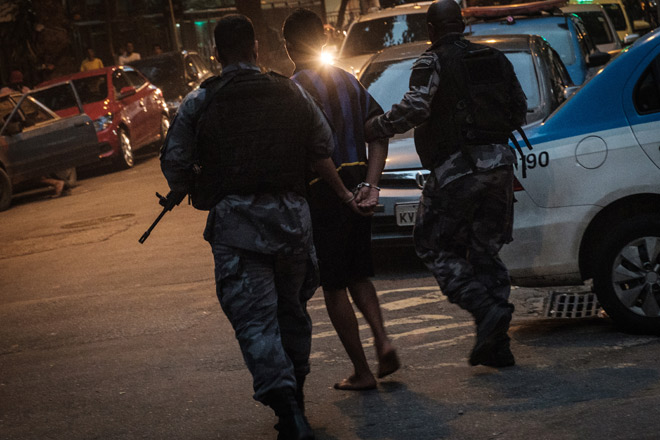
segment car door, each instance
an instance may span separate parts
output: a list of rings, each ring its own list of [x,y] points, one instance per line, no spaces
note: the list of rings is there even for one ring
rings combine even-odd
[[[97,161],[99,157],[99,148],[95,130],[90,118],[82,112],[82,106],[78,104],[79,114],[61,118],[34,98],[36,91],[25,95],[19,99],[15,99],[16,105],[10,114],[6,116],[7,121],[0,130],[1,142],[6,144],[1,158],[13,183],[40,177],[50,173]],[[70,83],[55,86],[62,88],[62,93],[72,93]]]
[[[121,118],[128,128],[131,141],[134,148],[141,146],[145,141],[149,131],[146,121],[147,117],[144,109],[146,105],[143,98],[139,95],[135,89],[128,93],[122,94],[122,90],[126,90],[127,87],[134,87],[122,69],[117,69],[112,74],[112,86],[114,90],[116,100],[121,108]]]
[[[160,124],[163,107],[162,102],[156,93],[156,88],[151,86],[147,79],[136,71],[132,70],[124,69],[124,73],[128,78],[135,89],[136,93],[139,98],[139,104],[143,112],[142,116],[145,126],[145,137],[144,141],[148,142],[158,137],[160,133]]]
[[[657,47],[629,80],[624,90],[624,105],[627,117],[634,135],[648,157],[660,168],[660,47]]]

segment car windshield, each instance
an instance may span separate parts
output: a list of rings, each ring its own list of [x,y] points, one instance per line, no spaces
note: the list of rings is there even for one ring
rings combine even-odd
[[[473,24],[468,29],[472,35],[485,35],[522,34],[539,35],[545,39],[559,55],[565,66],[572,66],[576,61],[576,57],[570,31],[567,30],[564,23],[551,22],[549,26],[547,22],[532,20],[518,20],[515,25],[502,25],[498,22],[493,22]]]
[[[609,44],[615,42],[614,37],[606,20],[606,18],[601,12],[595,11],[582,11],[574,13],[579,16],[583,22],[594,43],[598,45],[603,44]]]
[[[107,99],[108,95],[107,77],[105,73],[104,74],[87,77],[74,80],[73,81],[79,96],[83,104],[89,104]]]
[[[360,80],[364,86],[385,111],[389,110],[393,105],[399,102],[407,91],[412,65],[415,59],[406,59],[369,64]],[[540,104],[540,94],[533,60],[529,52],[506,52],[505,54],[512,64],[519,81],[526,95],[529,110],[537,108]]]
[[[625,18],[622,10],[619,4],[612,3],[604,3],[602,5],[608,14],[614,26],[617,31],[625,31],[627,27]]]
[[[170,100],[187,95],[186,81],[183,70],[183,62],[179,53],[167,53],[160,55],[154,56],[137,61],[131,62],[130,65],[139,71],[148,78],[150,82],[161,89],[166,100]]]
[[[356,23],[352,26],[344,44],[340,57],[345,58],[378,52],[384,48],[411,42],[427,41],[429,37],[424,13],[419,13],[380,18]]]

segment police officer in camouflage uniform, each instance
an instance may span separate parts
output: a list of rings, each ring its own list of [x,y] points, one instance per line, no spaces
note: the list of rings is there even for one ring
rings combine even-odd
[[[511,119],[511,127],[519,126],[525,119],[526,99],[510,64],[501,53],[483,46],[477,47],[470,55],[486,53],[493,67],[460,73],[457,58],[473,47],[462,35],[465,27],[459,7],[454,0],[440,0],[431,4],[427,13],[427,21],[432,46],[414,62],[410,80],[410,90],[388,113],[367,122],[367,140],[405,132],[415,127],[415,143],[423,165],[431,171],[422,193],[414,231],[414,242],[417,253],[434,275],[442,291],[449,300],[473,314],[477,327],[477,340],[469,358],[470,364],[503,367],[514,365],[515,361],[510,349],[508,329],[514,307],[509,303],[510,283],[507,269],[498,256],[500,248],[511,240],[513,217],[513,165],[517,161],[514,153],[507,143],[510,126],[501,133],[474,133],[470,128],[475,115],[461,116],[469,102],[468,77],[482,75],[503,78],[506,105],[490,110],[503,120]]]
[[[169,131],[161,153],[161,168],[174,194],[186,194],[192,186],[212,199],[204,237],[211,245],[215,263],[216,291],[222,308],[234,328],[244,359],[253,377],[254,399],[272,407],[279,418],[277,439],[313,439],[314,435],[304,415],[303,386],[309,367],[312,325],[305,306],[318,286],[317,263],[313,242],[309,207],[304,197],[306,172],[311,165],[327,181],[342,200],[349,200],[350,209],[358,210],[352,193],[343,186],[330,157],[334,146],[332,130],[311,97],[289,79],[275,74],[263,74],[256,65],[257,47],[252,24],[247,17],[235,14],[223,17],[216,26],[215,37],[218,58],[223,66],[222,75],[205,82],[202,87],[186,96]]]

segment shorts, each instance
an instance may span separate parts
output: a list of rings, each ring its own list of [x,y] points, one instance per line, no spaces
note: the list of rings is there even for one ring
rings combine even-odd
[[[336,290],[346,288],[350,282],[374,276],[371,248],[371,217],[363,217],[352,212],[349,208],[343,206],[331,214],[313,221],[314,241],[319,263],[321,286],[326,290]]]

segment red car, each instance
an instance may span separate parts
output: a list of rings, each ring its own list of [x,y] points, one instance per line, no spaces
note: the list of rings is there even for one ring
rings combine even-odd
[[[93,120],[99,142],[108,144],[111,148],[101,158],[110,158],[121,168],[131,168],[134,164],[134,150],[164,140],[169,124],[168,108],[160,90],[152,84],[139,72],[128,66],[112,66],[101,69],[73,74],[57,78],[41,83],[38,88],[71,80],[83,104],[85,113]],[[69,116],[69,112],[76,110],[67,100],[53,93],[50,97],[41,95],[38,98],[62,117]]]

